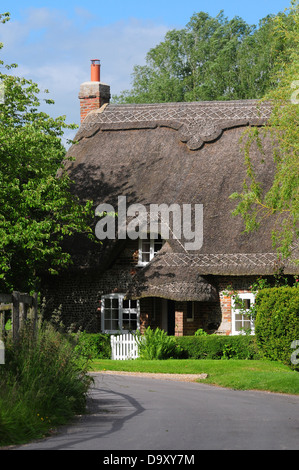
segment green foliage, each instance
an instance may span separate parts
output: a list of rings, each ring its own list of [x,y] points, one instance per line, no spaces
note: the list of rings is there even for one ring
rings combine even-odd
[[[110,335],[106,334],[98,333],[93,334],[84,332],[75,335],[76,339],[76,345],[75,350],[83,357],[89,359],[101,359],[99,358],[107,359],[111,359],[111,354]]]
[[[249,289],[256,296],[259,291],[266,288],[288,286],[297,286],[298,282],[297,276],[285,276],[280,273],[270,277],[265,277],[261,276],[255,279]],[[237,303],[241,314],[255,319],[257,314],[256,303],[251,303],[249,309],[244,303],[237,290],[233,289],[231,285],[227,286],[227,291],[225,291],[225,295],[230,296],[234,301],[236,306]],[[244,331],[245,334],[251,334],[251,329],[247,330],[249,331]]]
[[[270,288],[261,290],[256,297],[256,304],[257,314],[255,324],[255,330],[258,348],[265,357],[274,360],[280,361],[288,365],[292,365],[291,356],[294,351],[291,347],[293,341],[299,340],[299,289],[295,287],[282,287],[280,288]]]
[[[180,348],[181,352],[180,357],[184,359],[232,359],[230,358],[239,359],[258,359],[259,357],[254,336],[242,336],[244,335],[233,336],[207,335],[209,336],[188,336],[176,337],[175,340]]]
[[[242,18],[236,17],[230,20],[221,12],[214,18],[203,12],[195,13],[184,29],[167,31],[164,41],[159,44],[148,52],[146,58],[146,66],[134,66],[133,77],[133,85],[131,90],[122,92],[120,96],[113,97],[115,102],[136,103],[171,102],[192,101],[221,100],[262,98],[273,84],[271,75],[276,67],[277,58],[284,52],[284,43],[279,36],[273,36],[274,20],[273,16],[268,16],[260,21],[259,27],[248,25]]]
[[[162,360],[177,357],[180,351],[174,337],[168,336],[166,332],[158,328],[154,330],[149,327],[145,331],[143,336],[138,331],[135,336],[138,344],[139,352],[139,358],[147,360]]]
[[[85,410],[86,396],[91,380],[87,372],[87,363],[79,358],[69,337],[57,332],[51,325],[43,323],[34,335],[32,324],[28,323],[21,333],[18,343],[13,343],[10,338],[6,339],[5,364],[0,366],[0,445],[17,444],[41,437],[50,431],[52,427],[66,422],[76,414],[81,413]]]
[[[274,21],[273,37],[282,44],[282,52],[276,59],[276,65],[272,79],[273,86],[263,98],[272,102],[272,113],[267,125],[260,128],[256,127],[250,128],[245,132],[242,141],[247,172],[241,193],[232,193],[231,198],[239,201],[233,214],[243,217],[246,232],[257,230],[262,224],[265,218],[271,218],[273,222],[272,238],[273,244],[279,255],[286,258],[291,256],[293,245],[299,235],[298,223],[299,219],[299,141],[298,137],[299,105],[298,95],[299,89],[299,9],[297,1],[292,1],[288,14],[277,16]],[[272,144],[275,173],[271,186],[265,190],[261,185],[251,155],[252,148],[257,146],[263,158],[265,152],[264,145],[267,141],[266,136]]]
[[[209,334],[206,332],[202,329],[198,329],[194,334],[194,336],[206,336]]]
[[[148,326],[143,336],[139,333],[135,334],[138,343],[140,359],[144,360],[177,358],[178,359],[228,359],[232,358],[237,359],[258,359],[259,357],[254,336],[224,336],[203,334],[202,330],[198,330],[199,334],[192,336],[182,336],[178,337],[168,336],[164,331],[157,328],[153,330]]]
[[[70,191],[71,183],[69,176],[64,170],[64,163],[66,152],[61,140],[65,129],[77,127],[65,123],[65,117],[52,118],[44,112],[40,111],[41,91],[35,83],[24,78],[10,75],[0,72],[0,81],[4,90],[4,99],[0,103],[0,275],[0,282],[3,290],[8,291],[13,288],[22,291],[37,289],[38,275],[43,270],[56,274],[59,269],[67,265],[71,260],[69,253],[62,249],[62,241],[78,232],[90,233],[91,202],[82,205]],[[45,98],[48,105],[53,102]]]

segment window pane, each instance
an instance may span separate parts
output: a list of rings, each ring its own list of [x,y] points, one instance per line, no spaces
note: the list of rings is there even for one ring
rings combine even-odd
[[[123,320],[123,329],[126,330],[136,330],[137,328],[137,320],[131,319],[126,319],[128,320]]]
[[[105,308],[104,315],[105,319],[110,319],[111,317],[111,309],[107,308]]]
[[[149,262],[150,260],[150,254],[148,253],[142,253],[142,261],[145,262]]]
[[[111,330],[111,323],[110,319],[107,320],[106,318],[104,323],[105,327],[105,330]]]
[[[129,307],[129,300],[123,300],[123,308],[128,309]]]
[[[149,254],[150,250],[150,242],[146,241],[143,241],[142,244],[142,251],[144,252],[148,252]]]
[[[235,302],[234,306],[236,310],[237,309],[242,309],[243,307],[242,299],[236,299]]]
[[[235,330],[238,331],[242,331],[243,328],[242,323],[243,322],[237,321],[235,323]]]
[[[111,329],[114,330],[118,330],[118,320],[112,320],[111,325]]]
[[[133,309],[137,308],[137,300],[131,300],[131,308]]]
[[[235,309],[249,309],[250,307],[251,302],[250,299],[237,299],[235,302]]]
[[[119,303],[118,298],[114,298],[116,299],[112,299],[112,308],[117,309],[118,309]]]
[[[118,320],[119,316],[119,314],[118,310],[112,310],[111,314],[111,318],[115,320]]]

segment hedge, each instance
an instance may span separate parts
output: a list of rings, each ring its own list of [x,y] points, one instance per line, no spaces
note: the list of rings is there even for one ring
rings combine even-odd
[[[237,359],[259,359],[260,357],[257,348],[255,338],[254,336],[241,335],[235,336],[222,336],[213,334],[206,336],[187,336],[175,337],[178,347],[178,354],[180,358],[187,359],[228,359],[232,358]]]
[[[239,359],[259,359],[259,357],[254,336],[248,336],[244,335],[236,336],[229,336],[211,335],[201,336],[194,336],[168,337],[169,340],[174,341],[176,347],[169,350],[169,354],[162,358],[199,359],[228,359],[232,358]],[[77,345],[76,350],[80,353],[82,357],[90,359],[110,359],[111,355],[110,334],[96,333],[94,334],[83,331],[76,338]]]
[[[76,347],[76,351],[78,351],[82,357],[90,359],[111,359],[111,354],[110,335],[101,333],[88,333],[84,331],[78,334],[76,339],[77,343]]]
[[[291,361],[291,356],[294,351],[291,346],[293,341],[299,340],[299,288],[295,287],[281,287],[277,288],[269,288],[259,291],[256,298],[256,311],[255,330],[258,348],[264,357],[273,360],[277,360],[288,365],[293,365]]]

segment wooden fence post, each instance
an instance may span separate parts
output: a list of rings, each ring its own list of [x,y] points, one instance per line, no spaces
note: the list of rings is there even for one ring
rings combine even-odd
[[[1,310],[3,311],[0,310],[0,340],[4,338],[5,330],[5,311]]]
[[[24,325],[25,315],[25,305],[20,298],[19,309],[19,330],[21,330],[22,329]]]
[[[17,340],[19,336],[19,323],[20,303],[20,293],[16,291],[14,291],[12,295],[12,302],[13,306],[12,313],[12,331],[13,341]]]
[[[0,294],[0,339],[5,336],[5,311],[11,311],[12,321],[12,333],[13,341],[18,340],[19,336],[20,330],[24,325],[27,319],[28,311],[29,307],[31,310],[31,315],[34,332],[35,333],[37,329],[38,311],[38,294],[36,293],[32,296],[16,291],[11,294]]]

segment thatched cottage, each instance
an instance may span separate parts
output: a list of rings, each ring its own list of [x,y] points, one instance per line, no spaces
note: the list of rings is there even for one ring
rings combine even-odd
[[[114,332],[159,327],[173,335],[190,335],[200,328],[210,333],[239,334],[245,327],[254,328],[250,319],[242,314],[227,291],[231,287],[249,304],[255,300],[250,287],[258,276],[273,276],[280,268],[287,274],[297,274],[291,265],[279,265],[271,243],[269,219],[265,221],[260,231],[245,235],[242,218],[231,216],[236,203],[228,197],[234,192],[241,190],[245,173],[244,154],[240,147],[240,138],[247,126],[265,124],[270,112],[268,104],[258,108],[256,101],[236,101],[122,105],[109,104],[110,88],[100,81],[98,63],[92,63],[92,80],[80,86],[81,125],[76,136],[78,143],[70,148],[69,154],[76,159],[68,164],[68,170],[74,182],[74,191],[83,199],[92,199],[96,207],[104,203],[118,212],[111,226],[120,224],[120,202],[128,208],[135,204],[147,209],[154,205],[170,209],[169,236],[164,239],[159,228],[154,234],[145,228],[141,237],[121,236],[104,240],[99,244],[75,237],[71,247],[75,264],[66,272],[47,280],[44,292],[49,313],[60,307],[65,323],[73,323],[90,331]],[[263,164],[258,150],[251,156],[256,164],[259,179],[266,188],[270,185],[273,174],[272,146],[268,141]],[[180,237],[173,236],[174,222],[171,209],[181,209],[181,215],[193,214],[193,228],[183,229]],[[95,215],[95,224],[107,217],[107,210],[102,213],[102,219]],[[194,243],[189,244],[193,233]]]

